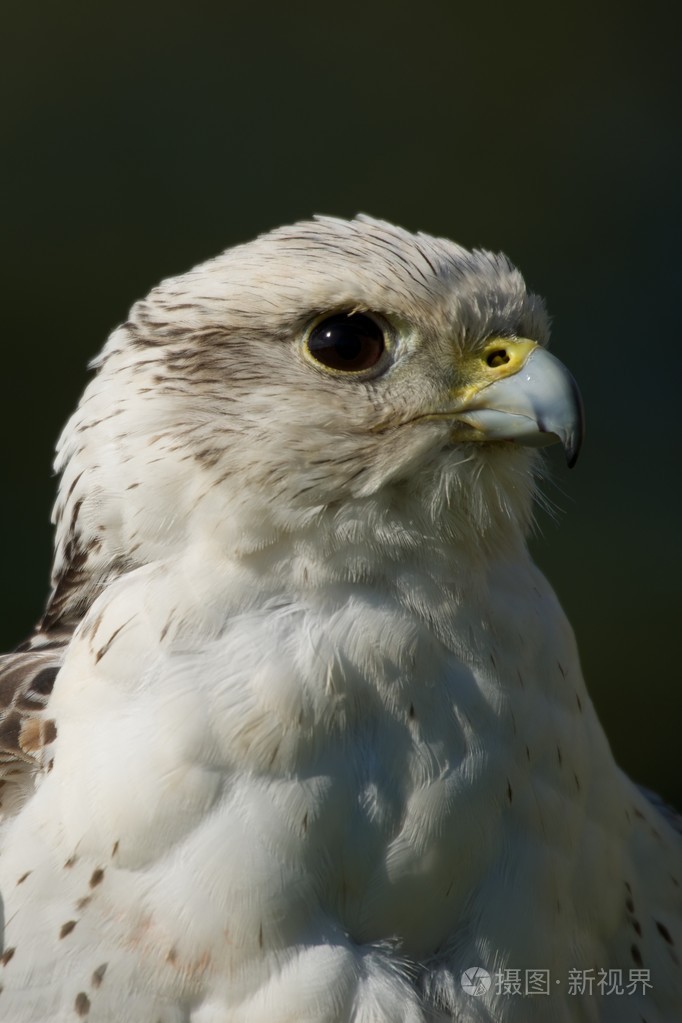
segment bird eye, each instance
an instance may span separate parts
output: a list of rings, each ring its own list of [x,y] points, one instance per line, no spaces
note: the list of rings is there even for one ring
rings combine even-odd
[[[340,314],[329,317],[317,324],[312,330],[307,340],[307,347],[312,357],[325,367],[343,372],[356,373],[372,368],[379,362],[385,350],[385,340],[383,328],[370,316],[362,314]]]

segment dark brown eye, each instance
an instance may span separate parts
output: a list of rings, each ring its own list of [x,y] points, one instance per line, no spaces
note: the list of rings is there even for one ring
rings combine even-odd
[[[369,316],[361,314],[340,314],[328,318],[319,323],[311,332],[307,341],[308,350],[317,362],[331,369],[347,372],[358,372],[372,368],[380,361],[385,349],[384,332],[379,324]]]

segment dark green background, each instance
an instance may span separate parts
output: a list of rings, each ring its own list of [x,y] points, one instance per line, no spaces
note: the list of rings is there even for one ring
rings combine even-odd
[[[589,419],[588,441],[577,470],[568,474],[554,456],[555,482],[545,490],[562,511],[556,522],[541,514],[535,554],[553,581],[578,633],[588,684],[621,763],[634,775],[682,804],[678,751],[681,703],[679,593],[680,247],[680,107],[679,44],[669,4],[421,3],[305,4],[21,2],[3,7],[2,109],[3,283],[2,398],[3,492],[0,504],[4,586],[0,628],[5,649],[23,637],[43,607],[50,557],[49,511],[56,485],[50,470],[53,444],[86,381],[85,365],[132,303],[155,282],[262,230],[316,212],[351,215],[360,210],[474,245],[503,249],[520,265],[531,285],[547,296],[555,324],[553,350],[570,365],[582,386]]]

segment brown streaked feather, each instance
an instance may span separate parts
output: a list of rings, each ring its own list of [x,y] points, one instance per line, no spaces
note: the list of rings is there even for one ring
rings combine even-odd
[[[13,652],[0,657],[0,810],[7,811],[9,802],[24,792],[35,771],[45,763],[44,755],[47,747],[54,739],[56,734],[53,722],[45,718],[44,711],[72,633],[62,629],[50,633],[38,632]]]

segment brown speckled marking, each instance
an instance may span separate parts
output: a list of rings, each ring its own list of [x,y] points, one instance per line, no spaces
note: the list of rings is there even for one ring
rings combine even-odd
[[[19,885],[23,883],[30,876],[31,872],[32,871],[27,871],[17,880],[16,884]]]
[[[633,928],[639,937],[642,933],[642,931],[640,923],[637,919],[633,918],[632,923]]]
[[[104,657],[117,637],[125,627],[126,628],[134,618],[130,618],[116,629],[114,631],[109,638],[104,644],[96,653],[94,659],[96,665]]]
[[[70,868],[74,866],[77,861],[77,856],[74,854],[66,860],[64,864],[64,868]]]
[[[92,987],[96,988],[100,987],[108,966],[108,963],[103,963],[92,973],[91,982]]]
[[[96,868],[91,876],[89,883],[90,887],[93,888],[100,884],[104,877],[104,868]]]
[[[666,942],[671,945],[674,945],[674,941],[669,931],[666,926],[659,921],[655,920],[654,922],[659,933]]]
[[[76,926],[77,921],[71,920],[64,923],[61,928],[59,936],[61,940],[62,939],[73,931]]]
[[[625,902],[626,907],[629,913],[634,913],[634,902],[632,898],[628,895]]]
[[[178,956],[177,950],[174,945],[168,952],[166,957],[166,961],[172,964],[175,964]]]
[[[88,905],[91,900],[92,896],[88,895],[83,897],[82,897],[77,900],[75,905],[76,905],[77,910],[81,911]]]
[[[19,748],[26,753],[33,753],[42,748],[42,721],[36,717],[27,717],[20,726],[18,741]]]
[[[560,767],[563,765],[563,758],[561,749],[558,745],[556,748],[558,762]]]
[[[10,947],[5,950],[2,956],[0,956],[0,962],[4,967],[10,962],[14,955],[16,950],[15,947]]]
[[[263,948],[263,930],[262,923],[261,921],[259,928],[258,941],[260,949],[261,948]]]
[[[52,691],[56,677],[60,669],[58,666],[49,666],[42,669],[34,678],[31,684],[31,689],[46,696],[49,695]],[[46,644],[43,648],[47,648],[50,644]]]
[[[83,637],[87,637],[90,641],[90,649],[92,653],[94,651],[92,643],[104,617],[104,611],[101,611],[100,613],[92,623],[89,623],[83,631]]]
[[[637,966],[642,966],[643,962],[641,952],[639,948],[635,943],[631,947],[631,955],[633,960]]]
[[[513,791],[509,779],[507,779],[507,797],[510,804],[512,803],[513,799]]]
[[[84,1017],[88,1015],[90,1008],[90,1000],[85,992],[81,992],[76,996],[75,1003],[75,1008],[76,1012],[79,1016]]]
[[[117,854],[119,847],[119,840],[116,840],[116,841],[113,846],[111,855],[113,859],[116,855]]]

